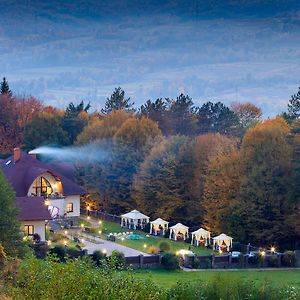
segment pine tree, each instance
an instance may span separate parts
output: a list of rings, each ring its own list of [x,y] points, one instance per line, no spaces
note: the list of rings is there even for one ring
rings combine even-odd
[[[130,102],[130,98],[125,98],[125,94],[124,90],[120,89],[122,88],[121,87],[115,88],[113,93],[107,100],[105,104],[105,107],[100,111],[104,114],[109,114],[117,110],[122,110],[122,109],[128,112],[132,112],[134,111],[133,107],[134,103]]]
[[[5,178],[4,174],[0,170],[0,243],[4,248],[5,253],[9,256],[14,256],[19,255],[22,248],[22,242],[20,230],[20,225],[17,220],[17,214],[18,212],[14,205],[15,195],[11,187]]]
[[[290,115],[294,118],[299,118],[300,116],[300,86],[296,94],[292,95],[290,101],[289,99],[288,107],[288,111]]]
[[[5,77],[3,77],[3,79],[0,85],[1,94],[12,95],[12,93],[9,87],[9,85]]]

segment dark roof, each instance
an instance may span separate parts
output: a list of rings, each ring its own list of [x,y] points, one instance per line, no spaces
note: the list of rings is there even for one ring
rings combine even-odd
[[[47,207],[44,202],[44,199],[41,197],[17,197],[15,203],[16,206],[19,211],[18,216],[18,220],[21,221],[32,221],[47,220],[52,219]]]
[[[47,164],[40,161],[33,156],[28,154],[24,152],[21,152],[20,160],[15,163],[13,160],[13,156],[8,158],[0,163],[0,165],[7,179],[12,185],[16,193],[16,197],[22,197],[27,196],[28,191],[31,185],[35,179],[43,173],[48,172],[57,177],[61,180],[63,188],[63,194],[67,196],[70,195],[84,195],[88,193],[73,181],[74,175],[70,178],[65,175],[70,174],[70,168],[66,169],[66,165],[62,164],[59,169],[56,164]],[[62,171],[65,169],[65,172]]]

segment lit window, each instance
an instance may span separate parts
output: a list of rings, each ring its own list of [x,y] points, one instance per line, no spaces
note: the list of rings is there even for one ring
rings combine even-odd
[[[48,180],[42,176],[40,177],[38,177],[34,182],[32,189],[32,194],[35,196],[47,196],[51,194],[52,194],[53,190]]]
[[[68,203],[67,206],[67,211],[68,213],[73,212],[73,203]]]
[[[34,226],[32,225],[25,225],[24,227],[24,231],[27,236],[33,236],[34,234]]]

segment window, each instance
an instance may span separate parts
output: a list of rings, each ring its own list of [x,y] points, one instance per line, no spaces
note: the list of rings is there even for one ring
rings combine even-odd
[[[68,203],[67,206],[67,213],[73,212],[73,203]]]
[[[49,195],[53,192],[53,190],[48,180],[42,176],[40,177],[38,177],[34,182],[32,189],[32,195],[37,196],[45,196],[45,197]]]
[[[24,231],[27,236],[33,236],[34,234],[34,226],[32,225],[25,225],[24,227]]]

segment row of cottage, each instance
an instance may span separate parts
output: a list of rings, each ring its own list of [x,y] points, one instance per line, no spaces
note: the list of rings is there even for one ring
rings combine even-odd
[[[136,210],[131,211],[131,212],[121,215],[121,226],[124,227],[135,230],[139,228],[143,229],[146,225],[146,224],[150,223],[150,234],[157,235],[161,235],[165,236],[166,233],[169,229],[169,239],[178,240],[186,240],[189,236],[189,227],[179,223],[173,226],[169,227],[169,222],[159,218],[155,220],[150,222],[150,217],[147,216]],[[211,233],[203,228],[199,228],[199,229],[191,233],[191,245],[200,246],[209,246],[212,240],[214,250],[219,251],[230,251],[232,244],[233,238],[223,233],[211,239]]]

